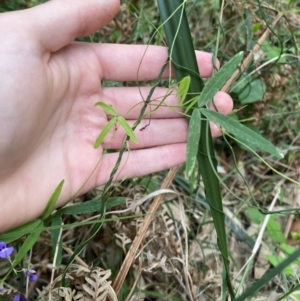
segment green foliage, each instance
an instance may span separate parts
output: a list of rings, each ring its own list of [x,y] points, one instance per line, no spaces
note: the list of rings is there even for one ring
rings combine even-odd
[[[92,213],[99,212],[103,204],[102,205],[103,200],[100,198],[96,198],[98,199],[91,200],[89,201],[76,204],[62,208],[56,213],[59,215],[75,215],[88,214]],[[107,200],[106,209],[108,209],[118,205],[124,204],[126,200],[126,198],[122,197],[119,197],[115,198],[110,198]]]
[[[105,112],[114,116],[118,115],[117,114],[116,110],[111,106],[103,102],[98,102],[94,104],[96,105],[94,106],[100,106]]]
[[[31,221],[25,224],[15,228],[11,230],[6,232],[7,233],[0,234],[0,241],[4,241],[7,243],[17,240],[23,236],[33,231],[40,225],[41,221],[40,219],[32,221]]]
[[[268,272],[261,278],[257,281],[240,296],[234,299],[236,301],[240,301],[247,300],[247,298],[254,296],[258,290],[270,281],[276,276],[279,274],[287,267],[292,263],[299,258],[300,254],[300,249],[298,249],[289,256]]]
[[[44,225],[42,221],[40,221],[32,232],[26,239],[22,244],[14,259],[12,263],[12,267],[16,267],[23,259],[29,251],[32,248],[39,238],[42,231],[43,231],[43,227]]]
[[[286,63],[286,58],[284,57],[282,57],[282,49],[273,45],[268,41],[265,41],[262,45],[262,49],[266,55],[267,59],[270,60],[271,60],[278,57],[279,58],[277,62],[278,63]]]
[[[230,91],[237,95],[239,102],[243,105],[254,103],[263,99],[264,95],[266,91],[266,87],[264,83],[261,79],[255,79],[247,78],[247,81],[243,78],[241,78],[234,86],[234,88]]]
[[[182,106],[186,107],[186,103],[195,95],[199,94],[203,88],[203,83],[200,77],[197,62],[193,45],[189,26],[185,11],[185,7],[186,1],[176,0],[168,1],[158,0],[158,4],[160,13],[163,23],[169,49],[169,55],[173,63],[177,80],[179,83],[185,76],[190,76],[191,80],[185,103],[184,101]],[[230,277],[228,251],[225,226],[222,200],[220,190],[216,169],[216,159],[212,157],[214,152],[211,135],[208,122],[200,116],[199,124],[201,122],[199,145],[197,155],[199,176],[201,175],[204,183],[206,195],[211,211],[218,238],[219,247],[222,255],[225,271],[224,275],[228,291],[233,299],[234,293]],[[198,102],[204,104],[215,95],[211,93],[216,86],[222,84],[222,79],[215,85],[211,83],[204,94],[203,99]]]
[[[184,109],[187,114],[193,107],[196,102],[198,102],[198,107],[200,108],[208,104],[208,102],[212,100],[216,93],[222,89],[222,88],[231,76],[241,62],[243,56],[243,52],[239,52],[233,57],[213,76],[205,85],[199,97],[197,95],[188,102],[185,102]],[[184,81],[185,88],[188,88],[186,84],[190,84],[190,81],[185,80],[185,76]],[[184,101],[180,100],[180,106],[183,106],[183,102]],[[181,83],[182,79],[180,82]],[[180,89],[180,84],[179,87]]]
[[[105,138],[108,134],[111,129],[117,122],[117,118],[116,116],[107,122],[107,123],[103,128],[102,130],[96,139],[95,143],[94,144],[94,148],[97,149],[102,143]]]
[[[64,184],[64,180],[62,180],[57,187],[51,196],[43,213],[41,217],[42,220],[46,220],[52,213],[55,207],[55,205],[61,193],[62,188]]]
[[[200,111],[196,109],[194,110],[193,110],[191,118],[189,124],[188,138],[187,145],[187,155],[186,166],[187,176],[190,178],[192,175],[196,165],[197,155],[199,147],[200,136],[201,132],[201,118]]]
[[[138,140],[132,129],[126,120],[121,116],[117,116],[116,110],[113,107],[102,102],[98,102],[94,105],[96,106],[100,106],[106,113],[113,115],[113,118],[109,120],[100,133],[96,139],[96,140],[93,147],[97,149],[100,146],[105,138],[108,134],[112,127],[117,125],[119,123],[126,133],[134,143],[138,143]]]
[[[275,214],[272,214],[268,222],[266,230],[267,237],[274,243],[285,243],[286,239],[284,234],[281,229],[280,225],[276,220],[279,216]],[[262,214],[257,208],[249,207],[247,210],[248,215],[252,223],[254,223],[258,225],[262,223],[266,216],[266,215]]]
[[[268,223],[267,225],[267,229],[266,233],[268,238],[270,238],[273,242],[278,243],[282,243],[286,242],[286,239],[284,234],[281,229],[280,225],[276,220],[275,222],[275,217],[271,218],[270,218]]]
[[[260,135],[240,123],[235,119],[230,116],[226,116],[217,112],[212,111],[205,109],[200,109],[203,114],[210,120],[217,124],[221,127],[227,130],[227,131],[235,136],[237,140],[243,140],[246,144],[249,143],[254,146],[273,155],[278,158],[283,158],[282,152],[271,143]]]
[[[176,94],[179,100],[179,105],[182,107],[185,101],[186,97],[187,94],[190,86],[191,78],[190,76],[186,76],[178,83],[178,87],[177,92]]]
[[[273,266],[276,267],[281,263],[285,261],[288,257],[296,251],[296,248],[286,244],[282,244],[280,247],[281,251],[281,255],[276,254],[267,256],[268,259]],[[299,257],[293,261],[293,263],[285,267],[282,271],[283,274],[289,276],[295,276],[300,277],[300,257]]]
[[[119,124],[122,126],[126,133],[130,138],[133,142],[137,144],[138,142],[138,140],[132,129],[125,119],[121,116],[119,116],[118,119]]]
[[[239,52],[234,56],[214,75],[213,76],[204,87],[200,95],[198,102],[198,107],[200,108],[207,104],[208,102],[212,100],[216,93],[221,90],[221,89],[236,70],[243,58],[243,52]]]

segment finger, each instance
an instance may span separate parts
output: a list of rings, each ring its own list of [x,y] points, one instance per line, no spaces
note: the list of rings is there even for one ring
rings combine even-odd
[[[107,104],[111,105],[116,110],[117,114],[129,120],[137,120],[139,117],[142,109],[149,94],[151,87],[112,87],[103,89],[103,98]],[[176,90],[159,87],[157,87],[154,91],[147,106],[145,113],[146,117],[144,118],[150,118],[150,111],[151,113],[151,118],[167,118],[184,117],[182,110],[179,106],[179,102],[176,96]]]
[[[141,110],[145,103],[144,102],[149,94],[151,87],[112,87],[103,89],[103,98],[107,104],[111,105],[116,110],[118,115],[122,116],[127,119],[135,120],[139,118]],[[179,106],[179,102],[176,96],[176,89],[170,89],[159,87],[157,87],[154,91],[149,104],[146,109],[146,118],[149,118],[149,114],[151,110],[151,118],[173,118],[184,117],[183,111]],[[231,97],[226,92],[219,92],[214,96],[214,101],[211,105],[211,109],[215,111],[215,106],[221,114],[227,114],[231,112],[233,107],[233,102]]]
[[[141,150],[136,150],[128,152],[123,155],[122,162],[119,168],[117,175],[114,180],[117,181],[126,178],[140,177],[152,173],[168,169],[184,162],[186,154],[186,145],[184,142],[179,144],[175,144],[162,146],[159,147]],[[110,174],[110,170],[115,166],[118,157],[118,153],[113,153],[105,155],[97,176],[97,184],[102,185],[107,182]],[[105,174],[102,170],[108,171]]]
[[[157,79],[161,69],[168,57],[167,50],[165,47],[157,46],[133,45],[103,44],[93,44],[90,45],[96,54],[102,67],[103,77],[104,80],[124,81],[141,81]],[[207,77],[211,76],[213,68],[212,58],[212,54],[204,52],[197,51],[196,56],[201,77]],[[169,68],[167,67],[163,75],[164,79],[169,76]]]
[[[71,43],[76,37],[80,37],[88,35],[94,32],[108,23],[115,15],[119,8],[119,0],[112,0],[108,1],[104,0],[53,0],[46,3],[24,11],[16,12],[18,14],[17,19],[22,20],[22,23],[26,24],[26,22],[31,25],[29,30],[34,40],[38,38],[43,50],[54,52]]]
[[[135,143],[130,140],[130,149],[137,149],[153,147],[170,144],[177,143],[183,143],[187,141],[188,129],[188,124],[184,118],[178,118],[174,119],[143,119],[137,127],[134,132],[139,143]],[[127,135],[124,129],[119,126],[116,130],[114,129],[108,134],[104,141],[103,146],[106,149],[120,149],[122,146]],[[220,127],[210,121],[210,125],[211,133],[212,137],[219,137],[221,133]],[[127,121],[132,128],[134,121]]]
[[[228,114],[232,111],[233,107],[233,101],[231,97],[225,92],[220,91],[218,92],[217,92],[213,99],[213,100],[210,105],[210,109],[216,111],[217,111],[223,114]]]
[[[143,119],[137,127],[134,132],[139,143],[134,143],[131,139],[129,145],[131,150],[138,149],[148,148],[171,144],[182,143],[187,142],[188,126],[185,118],[176,118],[172,119]],[[120,126],[116,127],[118,128],[113,128],[105,138],[102,145],[104,149],[120,149],[124,142],[127,135],[124,129]],[[215,124],[211,123],[211,131],[213,138],[221,135],[220,129]],[[131,120],[126,122],[132,127],[135,121]],[[97,130],[94,134],[95,138],[99,134]]]
[[[137,138],[138,143],[130,142],[130,149],[138,149],[147,148],[170,144],[178,143],[182,143],[186,142],[187,138],[188,125],[184,118],[177,118],[175,119],[164,119],[142,120],[134,132]],[[126,135],[125,130],[120,126],[118,126],[117,130],[113,129],[106,137],[102,146],[106,149],[120,149],[124,142]],[[128,122],[132,128],[134,121],[128,121]]]
[[[229,94],[228,94],[224,92],[220,91],[215,94],[213,101],[210,104],[210,109],[214,111],[217,111],[223,114],[228,114],[232,111],[233,107],[233,101]],[[210,126],[212,135],[214,137],[218,137],[222,135],[222,133],[219,126],[212,122],[210,122]]]

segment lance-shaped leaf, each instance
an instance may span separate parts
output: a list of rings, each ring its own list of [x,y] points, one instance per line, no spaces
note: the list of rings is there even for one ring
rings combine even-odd
[[[12,267],[14,267],[18,265],[23,259],[28,252],[33,246],[37,241],[40,236],[40,235],[43,230],[43,225],[44,225],[42,221],[40,221],[40,222],[30,235],[29,235],[23,243],[15,257],[13,263],[12,262]]]
[[[95,149],[99,147],[102,143],[104,139],[107,135],[111,129],[117,121],[117,117],[113,117],[104,127],[103,129],[97,138],[95,142],[94,147]]]
[[[117,114],[114,108],[111,106],[103,102],[98,102],[94,104],[96,105],[94,106],[100,106],[105,112],[114,116],[118,115]]]
[[[187,144],[187,151],[186,168],[187,174],[190,179],[196,164],[197,156],[199,145],[200,138],[201,124],[201,117],[200,112],[198,109],[194,109],[192,114],[189,125],[188,139]]]
[[[207,104],[214,96],[217,92],[221,90],[221,89],[237,68],[240,63],[241,63],[243,56],[243,52],[239,52],[233,57],[210,79],[204,87],[200,95],[198,102],[198,107],[200,108]]]
[[[31,221],[21,226],[15,228],[7,232],[0,235],[0,241],[4,241],[7,243],[9,243],[20,238],[25,235],[32,232],[41,222],[41,220],[39,219],[37,220]]]
[[[138,142],[138,140],[131,127],[127,122],[122,116],[118,116],[118,121],[121,126],[122,126],[126,133],[131,139],[133,142],[137,144]]]
[[[180,101],[180,106],[182,107],[185,101],[187,93],[188,93],[189,88],[191,80],[191,78],[190,76],[186,76],[179,82],[178,91],[177,89],[177,94],[176,94]]]
[[[101,198],[99,198],[93,200],[65,207],[59,210],[58,214],[60,215],[64,214],[65,215],[72,215],[87,214],[96,212],[100,211],[102,206],[102,202],[103,202]],[[114,206],[121,205],[119,204],[124,204],[126,200],[127,199],[122,197],[119,197],[115,198],[109,198],[106,206],[106,210]]]
[[[64,180],[62,180],[57,187],[51,196],[43,213],[41,219],[44,220],[48,218],[51,214],[55,207],[55,205],[61,193],[62,188],[64,184]]]
[[[212,121],[228,131],[230,133],[234,135],[237,139],[247,143],[248,141],[251,145],[269,153],[281,159],[284,157],[281,151],[277,148],[270,142],[254,131],[238,122],[239,121],[229,116],[224,115],[217,112],[201,108],[201,113],[205,115],[208,119]]]

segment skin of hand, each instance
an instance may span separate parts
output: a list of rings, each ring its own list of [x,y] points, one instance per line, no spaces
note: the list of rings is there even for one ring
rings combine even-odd
[[[0,56],[0,188],[1,201],[0,220],[0,233],[38,217],[43,211],[50,196],[61,180],[65,178],[65,183],[57,205],[62,206],[74,195],[91,174],[92,170],[97,166],[95,171],[80,193],[84,193],[93,188],[106,183],[117,159],[118,153],[102,154],[104,149],[119,149],[123,143],[124,133],[119,129],[114,133],[110,133],[100,148],[94,149],[93,145],[97,136],[110,118],[101,108],[93,105],[100,100],[111,105],[131,124],[137,119],[143,102],[149,92],[150,87],[101,87],[101,80],[123,81],[150,80],[156,79],[167,57],[167,50],[163,47],[138,45],[94,44],[73,42],[75,38],[89,35],[105,25],[117,14],[120,5],[118,0],[53,0],[30,9],[0,14],[0,37],[1,41]],[[135,132],[139,141],[139,144],[130,143],[131,150],[126,153],[116,180],[141,176],[173,167],[185,161],[186,152],[187,124],[184,116],[177,111],[165,106],[158,109],[152,116],[150,125],[143,131],[138,130],[149,122],[144,120]],[[212,74],[212,54],[196,52],[201,75],[206,78]],[[219,92],[215,97],[215,103],[219,111],[227,115],[232,109],[232,99],[225,93]],[[164,101],[170,106],[178,106],[176,91]],[[153,97],[160,100],[168,91],[164,88],[157,88]],[[212,125],[213,137],[220,134],[216,126]],[[166,70],[165,79],[169,76]]]

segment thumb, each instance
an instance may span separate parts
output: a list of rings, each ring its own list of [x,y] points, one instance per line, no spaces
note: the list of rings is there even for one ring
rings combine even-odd
[[[85,36],[91,34],[111,21],[118,11],[120,5],[119,0],[53,0],[27,10],[17,12],[24,25],[24,21],[28,22],[31,26],[26,26],[27,29],[30,29],[30,36],[34,39],[38,39],[39,42],[43,51],[47,51],[54,52],[69,44],[77,37]]]

